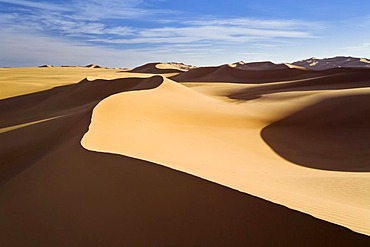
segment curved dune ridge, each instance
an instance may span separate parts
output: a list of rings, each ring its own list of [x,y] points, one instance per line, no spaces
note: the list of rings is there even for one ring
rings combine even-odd
[[[370,242],[370,214],[370,183],[368,106],[370,93],[368,74],[362,70],[340,69],[321,72],[304,71],[297,77],[294,69],[251,71],[233,68],[227,65],[216,68],[191,69],[180,76],[196,70],[192,83],[179,83],[165,77],[171,75],[107,70],[98,76],[99,68],[58,68],[36,69],[43,87],[32,87],[18,91],[10,88],[9,92],[13,97],[0,100],[0,228],[0,246],[52,246],[56,243],[65,246],[352,246],[368,246]],[[219,84],[220,68],[225,72],[242,71],[238,76],[224,74],[224,78],[238,78],[242,84],[231,80]],[[65,75],[65,79],[47,83],[45,69]],[[278,74],[281,81],[267,80]],[[83,75],[87,78],[72,82],[71,78],[78,78]],[[207,77],[209,82],[199,80]]]
[[[327,91],[326,95],[314,94],[306,97],[305,103],[292,104],[297,98],[284,102],[280,102],[279,110],[274,109],[275,115],[270,115],[269,104],[261,102],[257,104],[235,104],[228,102],[223,102],[201,94],[167,79],[160,86],[152,90],[116,94],[100,102],[94,110],[91,125],[80,143],[89,150],[121,154],[154,162],[251,194],[270,200],[334,223],[342,225],[359,232],[370,234],[370,209],[368,203],[370,196],[366,188],[370,186],[369,173],[361,173],[326,171],[306,168],[290,162],[278,155],[266,145],[260,135],[262,129],[287,114],[287,108],[292,113],[301,107],[326,98],[335,96],[336,92]],[[362,164],[364,171],[368,171],[368,164]],[[332,170],[342,170],[340,163],[337,168],[331,167]],[[337,190],[344,185],[346,190]],[[133,106],[126,110],[127,105]],[[361,90],[370,92],[367,88]]]

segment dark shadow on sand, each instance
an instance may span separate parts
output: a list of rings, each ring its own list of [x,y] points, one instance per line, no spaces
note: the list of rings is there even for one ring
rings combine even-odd
[[[365,73],[370,74],[370,69],[342,68],[338,68],[320,71],[306,70],[286,68],[284,69],[276,69],[268,70],[270,69],[258,70],[248,70],[236,68],[233,68],[227,65],[215,67],[202,67],[193,69],[169,78],[178,82],[218,82],[233,83],[256,84],[266,84],[274,82],[289,81],[314,78],[325,76],[331,76],[343,74],[360,73]]]
[[[240,91],[228,95],[229,98],[239,100],[250,100],[257,99],[265,95],[277,93],[288,92],[306,91],[317,90],[335,90],[368,87],[370,87],[370,69],[341,69],[342,73],[333,74],[327,73],[329,74],[325,75],[328,71],[322,71],[322,75],[318,77],[307,78],[303,80],[299,81],[289,81],[284,83],[276,84],[271,84],[265,83],[252,88],[244,89]]]
[[[261,135],[264,141],[278,154],[287,160],[296,164],[312,168],[335,171],[370,172],[370,94],[343,96],[324,100],[297,112],[266,127],[262,130]]]

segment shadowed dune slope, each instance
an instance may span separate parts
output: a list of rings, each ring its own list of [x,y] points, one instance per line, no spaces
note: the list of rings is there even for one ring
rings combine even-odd
[[[65,113],[63,117],[21,128],[0,134],[1,182],[0,191],[0,246],[7,246],[160,246],[366,246],[370,244],[370,238],[344,228],[228,188],[148,162],[124,156],[86,151],[80,144],[81,138],[88,129],[93,108],[102,99],[121,90],[147,89],[161,83],[160,77],[155,77],[147,80],[133,79],[116,81],[122,88],[110,81],[85,82],[32,95],[28,95],[0,101],[0,105],[4,104],[23,107],[6,108],[1,107],[1,114],[11,114],[13,121],[18,123],[27,113],[29,119],[44,119],[54,114],[55,109]],[[7,118],[0,118],[1,127],[13,122]],[[92,86],[96,82],[104,84],[104,89]],[[23,156],[20,160],[7,157]],[[79,106],[70,103],[77,100]],[[148,87],[137,87],[143,83]],[[73,111],[69,111],[72,107],[78,107]],[[29,157],[37,152],[37,157]],[[131,86],[127,87],[124,82],[128,82]],[[89,86],[94,88],[91,92]]]
[[[178,75],[171,77],[172,80],[179,82],[224,82],[247,83],[262,83],[282,81],[290,80],[301,79],[339,73],[344,72],[339,69],[334,69],[323,72],[321,71],[310,71],[299,69],[294,68],[290,68],[284,65],[284,68],[279,69],[261,70],[253,69],[255,70],[241,69],[235,68],[228,65],[225,65],[217,67],[208,67],[196,68]]]
[[[160,85],[163,81],[162,76],[155,76],[147,79],[138,78],[107,80],[102,80],[88,81],[86,78],[79,83],[55,88],[50,90],[12,98],[0,100],[0,114],[2,117],[0,123],[0,128],[7,128],[14,126],[55,117],[59,117],[63,118],[70,115],[79,114],[87,110],[91,110],[98,102],[108,96],[119,92],[154,88]],[[33,138],[27,135],[20,135],[13,141],[14,135],[22,132],[12,131],[3,133],[1,140],[0,178],[0,184],[26,167],[44,155],[49,149],[58,144],[59,140],[64,138],[63,133],[74,127],[72,123],[67,122],[55,130],[46,128],[41,132],[42,136],[37,141]],[[56,135],[60,137],[55,138]]]
[[[35,121],[43,119],[62,115],[74,109],[90,104],[95,104],[106,97],[119,92],[128,91],[150,89],[159,86],[163,81],[162,76],[155,76],[148,78],[123,78],[110,80],[98,79],[92,81],[85,79],[76,84],[57,87],[44,91],[2,100],[0,100],[0,115],[4,117],[0,123],[0,127],[6,127],[31,121]]]
[[[285,92],[304,91],[323,90],[346,89],[368,87],[370,87],[370,70],[366,69],[343,69],[342,73],[340,73],[324,76],[304,79],[304,80],[291,81],[273,84],[267,84],[259,85],[255,87],[243,89],[232,93],[227,96],[232,99],[243,100],[250,100],[259,98],[264,95]]]
[[[318,169],[341,171],[366,172],[370,172],[370,94],[360,94],[362,95],[341,96],[327,99],[301,110],[281,120],[271,124],[263,129],[261,134],[266,143],[277,153],[284,158],[294,163],[301,165]]]

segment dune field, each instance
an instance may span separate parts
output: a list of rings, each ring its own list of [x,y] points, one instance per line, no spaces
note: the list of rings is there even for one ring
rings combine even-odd
[[[151,63],[132,69],[111,69],[93,65],[78,67],[0,68],[0,246],[59,246],[370,246],[370,72],[368,59],[338,57],[330,60],[304,60],[291,64],[275,64],[270,62],[252,63],[241,62],[212,67],[198,67],[177,63]]]

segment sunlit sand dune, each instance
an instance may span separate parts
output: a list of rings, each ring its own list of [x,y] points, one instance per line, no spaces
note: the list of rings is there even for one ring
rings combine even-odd
[[[370,96],[370,89],[365,88],[348,90],[348,92],[327,90],[315,91],[281,101],[283,97],[272,107],[267,95],[265,100],[243,103],[223,102],[195,92],[166,78],[162,85],[153,90],[118,94],[103,100],[94,110],[89,131],[82,140],[82,145],[90,150],[122,154],[162,164],[244,192],[250,193],[307,213],[334,223],[340,224],[359,232],[370,234],[370,209],[368,203],[370,196],[366,188],[370,187],[369,170],[370,147],[367,136],[370,132],[368,120],[359,121],[368,110],[366,101]],[[337,102],[328,106],[334,109],[342,109],[332,115],[318,107],[311,110],[315,104],[325,104],[330,101]],[[293,114],[304,114],[294,124],[275,122]],[[296,133],[305,133],[305,125],[310,126],[311,130],[307,129],[307,147],[302,146],[305,137]],[[363,100],[342,101],[342,96],[347,94]],[[329,120],[321,124],[316,118],[325,113]],[[315,140],[322,146],[312,147],[315,142],[314,132],[320,139]],[[274,125],[282,126],[287,133],[284,138],[284,134]],[[347,137],[352,141],[351,147],[345,141]],[[304,111],[317,112],[306,114],[294,112]],[[306,153],[314,157],[301,158]],[[337,134],[343,136],[329,140]],[[357,124],[347,125],[351,120]],[[361,135],[364,139],[356,141]],[[310,169],[306,167],[313,167],[319,169]]]

